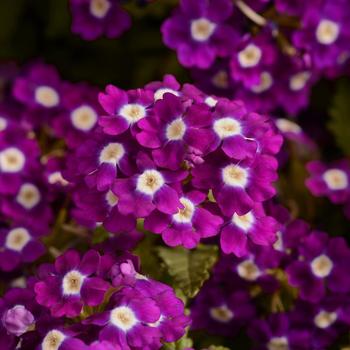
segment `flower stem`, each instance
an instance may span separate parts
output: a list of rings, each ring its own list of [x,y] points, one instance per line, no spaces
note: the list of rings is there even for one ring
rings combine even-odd
[[[267,20],[262,16],[256,12],[242,0],[236,0],[235,3],[242,13],[252,21],[255,23],[260,26],[264,26],[267,25]]]

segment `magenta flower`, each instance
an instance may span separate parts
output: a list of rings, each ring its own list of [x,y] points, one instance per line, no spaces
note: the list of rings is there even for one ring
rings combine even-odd
[[[279,226],[276,220],[272,217],[265,215],[262,205],[257,205],[251,210],[242,216],[234,213],[230,220],[223,228],[221,232],[220,242],[223,252],[227,254],[232,253],[239,257],[247,255],[249,251],[248,248],[248,240],[258,245],[269,246],[276,241],[276,236]]]
[[[19,225],[15,225],[8,229],[1,229],[0,234],[0,269],[4,271],[10,271],[15,269],[20,266],[21,263],[28,263],[36,260],[45,253],[45,246],[40,242],[39,238],[43,235],[41,231],[36,231],[27,227]]]
[[[49,349],[55,346],[54,350],[66,350],[70,349],[81,350],[86,350],[87,348],[83,341],[79,339],[74,337],[74,333],[68,331],[68,330],[61,328],[53,328],[48,331],[43,337],[40,344],[37,349],[40,350],[44,350]]]
[[[119,0],[70,0],[70,4],[72,15],[72,32],[79,35],[86,40],[93,40],[103,35],[107,36],[109,38],[115,38],[119,36],[131,26],[131,19],[127,12],[122,9]]]
[[[85,323],[91,323],[102,327],[99,336],[100,341],[107,341],[111,343],[115,346],[119,346],[123,349],[139,348],[146,349],[149,345],[153,343],[154,339],[160,338],[160,333],[157,327],[150,325],[157,322],[160,318],[160,310],[155,301],[132,288],[124,287],[123,289],[112,296],[107,310],[100,314],[96,314],[87,319]]]
[[[94,87],[83,84],[78,84],[74,85],[70,84],[65,84],[62,90],[62,106],[64,110],[56,116],[52,123],[55,134],[59,137],[64,138],[69,147],[75,148],[90,137],[92,136],[92,132],[97,128],[98,116],[103,112],[97,101],[98,90]]]
[[[119,177],[119,171],[124,175],[129,176],[133,174],[135,166],[130,158],[134,149],[133,144],[129,141],[130,135],[116,138],[100,133],[94,133],[96,134],[80,146],[68,161],[68,168],[64,175],[69,181],[76,182],[80,176],[83,176],[87,185],[92,188],[96,188],[100,191],[105,191],[109,189],[116,178]]]
[[[13,88],[13,94],[16,99],[31,108],[48,109],[56,108],[61,106],[61,81],[56,69],[52,66],[38,63],[29,67],[25,75],[16,79]]]
[[[139,127],[141,131],[135,137],[141,145],[147,147],[154,149],[152,153],[153,158],[157,166],[175,170],[179,168],[183,160],[188,149],[194,149],[201,153],[205,153],[208,149],[208,142],[210,145],[210,133],[208,128],[211,122],[211,118],[209,110],[205,105],[194,105],[187,107],[185,102],[172,94],[165,94],[164,98],[155,104],[153,115],[139,122]]]
[[[319,161],[312,161],[307,164],[307,168],[311,175],[311,177],[306,180],[306,185],[315,196],[327,196],[334,203],[345,203],[350,197],[350,163],[346,160],[341,160],[329,165],[327,165]]]
[[[103,301],[104,295],[109,287],[109,283],[98,277],[94,276],[99,268],[100,258],[99,254],[93,250],[88,251],[81,259],[76,251],[70,250],[57,258],[54,264],[44,268],[46,272],[40,277],[40,281],[36,282],[35,287],[36,299],[38,303],[50,309],[52,316],[57,317],[67,316],[68,317],[74,317],[79,315],[84,305],[93,306],[97,306]]]
[[[26,136],[23,132],[23,130],[19,130],[15,133],[10,132],[0,134],[0,193],[5,194],[13,194],[17,192],[22,184],[23,180],[23,177],[30,175],[38,169],[39,148],[36,141]]]
[[[183,206],[183,209],[179,209],[177,213],[171,215],[165,214],[157,210],[154,211],[145,219],[144,228],[152,232],[161,234],[165,243],[170,246],[175,246],[182,245],[186,248],[191,249],[198,245],[199,241],[203,238],[214,236],[219,233],[219,228],[223,222],[222,218],[212,213],[200,205],[206,200],[206,195],[198,191],[191,191],[181,196],[179,200]]]
[[[245,214],[253,208],[256,202],[261,202],[270,198],[274,195],[275,190],[271,183],[277,179],[276,169],[277,165],[275,158],[264,155],[256,156],[253,161],[241,161],[241,162],[221,160],[221,165],[219,165],[220,158],[217,154],[211,160],[197,166],[192,171],[193,178],[192,183],[197,189],[212,188],[214,196],[221,210],[226,216],[230,216],[236,213],[239,215]]]
[[[164,22],[161,29],[164,43],[169,47],[176,50],[180,63],[186,67],[191,67],[208,68],[214,61],[216,57],[224,57],[229,55],[231,48],[235,42],[237,35],[233,28],[225,21],[230,17],[233,8],[232,3],[228,0],[212,0],[204,2],[193,0],[181,0],[179,8],[175,10],[172,16]]]
[[[132,132],[134,132],[135,127],[139,121],[148,116],[150,112],[149,109],[153,102],[153,95],[152,91],[139,89],[135,90],[130,90],[126,92],[112,85],[108,85],[106,88],[106,93],[99,93],[99,101],[103,108],[108,114],[108,116],[101,116],[99,120],[99,125],[103,128],[104,132],[110,135],[118,135],[126,131],[130,127]]]
[[[350,36],[349,26],[347,24],[349,17],[349,9],[345,6],[343,0],[331,1],[316,0],[312,5],[306,7],[301,20],[302,25],[300,30],[293,32],[293,41],[295,46],[308,51],[316,68],[321,69],[333,66],[340,54],[348,47],[348,43]]]
[[[242,40],[231,57],[230,66],[232,78],[237,81],[242,82],[245,87],[250,88],[257,86],[261,83],[261,73],[276,63],[278,56],[278,52],[276,46],[272,41],[271,33],[263,33],[254,37],[248,36]]]
[[[145,86],[145,89],[148,90],[152,91],[154,94],[154,101],[157,101],[163,98],[163,97],[166,93],[170,93],[176,96],[180,96],[181,94],[180,90],[181,86],[174,76],[170,74],[166,74],[163,79],[163,81],[156,81],[149,83]]]
[[[334,293],[346,293],[350,291],[350,280],[347,273],[347,267],[350,261],[350,251],[344,239],[340,237],[333,238],[329,238],[327,234],[320,232],[314,232],[305,238],[299,249],[299,255],[303,256],[303,260],[299,260],[291,262],[287,269],[290,284],[298,288],[300,292],[300,298],[312,302],[317,302],[325,295],[327,290],[329,290]]]
[[[118,197],[118,208],[120,212],[125,215],[132,213],[135,217],[147,217],[155,208],[163,213],[168,214],[174,214],[183,207],[179,199],[178,192],[171,186],[175,186],[187,177],[187,171],[182,170],[174,171],[161,170],[157,168],[155,164],[146,153],[140,152],[137,157],[137,164],[139,172],[130,178],[124,179],[116,179],[112,189],[113,193]]]

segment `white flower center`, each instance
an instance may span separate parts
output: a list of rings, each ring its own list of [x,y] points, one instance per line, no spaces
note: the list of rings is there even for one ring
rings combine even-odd
[[[337,319],[337,317],[338,317],[336,312],[329,312],[322,310],[314,317],[314,322],[316,326],[323,329],[327,328],[334,323]]]
[[[257,65],[261,59],[262,55],[262,53],[261,49],[257,46],[253,44],[249,44],[242,50],[238,53],[238,60],[242,68],[249,68],[253,67]]]
[[[343,171],[339,169],[328,169],[323,175],[323,179],[326,183],[329,189],[334,190],[342,190],[347,188],[348,186],[348,179],[347,174]]]
[[[281,231],[278,231],[276,234],[277,239],[273,245],[273,248],[278,251],[282,251],[284,250],[283,247],[283,242],[282,235]]]
[[[322,19],[319,23],[316,30],[316,37],[318,42],[325,45],[329,45],[334,43],[337,39],[339,35],[340,31],[340,29],[339,24],[331,20],[326,19]]]
[[[261,274],[261,272],[257,265],[252,261],[250,260],[245,260],[243,261],[237,265],[237,272],[240,277],[244,279],[249,281],[253,281],[257,279]]]
[[[227,185],[232,187],[236,187],[245,188],[248,182],[248,174],[247,170],[237,165],[235,165],[231,164],[222,169],[222,176],[223,182]]]
[[[32,184],[28,183],[24,183],[21,187],[16,197],[16,201],[25,208],[29,210],[36,206],[40,201],[41,197],[40,193],[37,187]]]
[[[163,186],[165,182],[161,173],[155,170],[147,170],[142,173],[142,174],[138,176],[136,189],[141,192],[148,195],[153,195]]]
[[[264,92],[271,88],[271,87],[273,83],[273,79],[270,73],[266,72],[262,72],[260,78],[260,83],[251,87],[251,91],[252,91],[257,94]]]
[[[229,80],[227,72],[223,70],[219,71],[212,77],[212,82],[215,87],[219,88],[224,89],[228,88],[229,84]]]
[[[20,252],[26,245],[26,244],[30,241],[31,237],[28,231],[24,228],[15,228],[8,232],[6,239],[5,246],[9,249]]]
[[[59,103],[59,96],[56,90],[49,86],[41,86],[35,89],[35,99],[37,103],[42,105],[43,106],[48,108],[57,106]]]
[[[66,295],[78,295],[80,292],[85,276],[80,273],[80,272],[76,270],[72,270],[65,274],[65,275],[62,282],[63,294]]]
[[[138,322],[136,316],[131,308],[124,306],[114,308],[111,312],[110,317],[110,322],[115,326],[120,329],[124,331],[127,331],[133,328]]]
[[[114,206],[118,203],[118,198],[110,189],[106,194],[105,198],[109,206],[113,207]]]
[[[4,131],[7,127],[8,122],[7,121],[5,118],[1,117],[0,118],[0,131]]]
[[[25,157],[23,153],[18,149],[14,147],[10,147],[0,152],[0,169],[2,172],[6,172],[13,173],[21,171],[23,169],[25,162]]]
[[[146,116],[146,111],[145,107],[139,104],[125,104],[119,111],[119,115],[123,117],[129,124],[133,124],[137,122]]]
[[[302,72],[297,73],[290,77],[289,82],[289,86],[290,90],[295,91],[299,91],[303,89],[310,78],[311,77],[311,73],[306,71]]]
[[[211,308],[210,310],[210,314],[213,319],[219,322],[226,323],[230,321],[234,316],[233,312],[225,305],[221,305],[223,306],[215,307]]]
[[[113,165],[117,165],[124,155],[125,154],[125,150],[123,145],[119,143],[115,142],[111,143],[110,143],[104,147],[100,153],[99,160],[100,164],[103,163],[108,163]]]
[[[314,275],[320,278],[323,278],[328,276],[331,272],[333,268],[333,263],[328,256],[327,256],[323,254],[313,259],[311,263],[311,268]]]
[[[90,5],[90,13],[95,17],[101,19],[105,17],[111,6],[111,3],[107,0],[91,0]]]
[[[186,131],[186,126],[182,119],[181,118],[177,118],[169,124],[168,125],[166,129],[166,137],[169,141],[173,141],[180,140],[182,139]]]
[[[216,24],[212,22],[205,18],[198,18],[200,19],[193,20],[191,23],[191,35],[194,40],[201,42],[203,42],[209,39],[213,33],[216,27]]]
[[[83,105],[75,109],[71,114],[71,120],[74,127],[78,129],[86,132],[92,129],[95,125],[97,121],[97,114],[94,109],[89,106],[85,105],[86,106]]]
[[[183,209],[179,209],[178,213],[174,214],[173,217],[174,220],[179,223],[190,223],[192,219],[195,209],[195,207],[193,203],[188,199],[184,197],[181,197],[180,200],[181,204],[185,207]]]
[[[251,211],[241,216],[234,213],[232,218],[232,222],[241,229],[246,232],[253,226],[255,220],[254,216]]]
[[[217,135],[222,139],[236,135],[240,134],[241,132],[241,127],[240,123],[236,120],[230,117],[225,117],[220,119],[219,119],[214,122],[213,128]]]
[[[289,349],[288,340],[286,337],[275,337],[271,338],[267,345],[268,350],[287,350]]]
[[[287,119],[281,118],[280,118],[276,120],[276,125],[279,130],[284,133],[288,133],[287,132],[298,134],[302,132],[302,131],[301,127],[297,124]]]
[[[159,88],[154,94],[154,99],[155,101],[160,100],[163,98],[164,94],[169,93],[170,93],[176,96],[179,96],[179,93],[176,91],[172,89],[168,88]]]
[[[51,331],[47,333],[41,345],[42,350],[58,350],[61,345],[66,338],[66,337],[61,331],[55,330],[51,330]]]
[[[56,171],[50,174],[49,174],[48,178],[48,182],[51,184],[59,184],[63,186],[64,186],[68,185],[68,181],[65,180],[62,175],[60,171]]]
[[[208,96],[204,101],[204,103],[208,105],[210,107],[215,107],[218,102],[218,100],[210,96]]]

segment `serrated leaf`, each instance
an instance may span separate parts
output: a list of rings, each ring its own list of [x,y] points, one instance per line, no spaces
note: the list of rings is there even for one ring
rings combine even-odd
[[[169,274],[173,279],[176,287],[180,288],[186,296],[191,298],[195,296],[205,281],[209,278],[211,269],[217,260],[218,254],[218,250],[217,246],[205,245],[201,245],[193,250],[188,250],[181,247],[175,248],[169,248],[159,247],[158,250],[159,257],[161,258],[165,265]]]
[[[336,93],[333,99],[332,105],[330,110],[331,120],[329,124],[329,128],[333,133],[335,138],[338,145],[343,151],[346,155],[350,155],[350,126],[349,128],[350,120],[350,80],[340,80],[337,85]]]

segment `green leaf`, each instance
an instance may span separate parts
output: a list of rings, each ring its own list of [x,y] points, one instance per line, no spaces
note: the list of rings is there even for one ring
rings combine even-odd
[[[193,343],[192,339],[188,338],[187,334],[177,341],[172,343],[168,343],[163,345],[162,350],[183,350],[192,347]]]
[[[331,119],[329,126],[335,137],[336,141],[338,145],[343,151],[346,155],[350,155],[350,126],[349,128],[350,120],[350,80],[340,80],[337,85],[336,93],[335,94],[330,111]]]
[[[184,249],[180,247],[176,248],[170,248],[158,247],[158,253],[168,271],[169,275],[173,278],[175,286],[181,289],[187,297],[191,298],[195,296],[205,281],[209,278],[211,269],[217,260],[218,256],[218,250],[217,246],[205,245],[200,245],[197,249],[193,250]]]
[[[105,230],[103,226],[97,226],[93,233],[92,239],[92,243],[95,244],[101,243],[107,239],[109,238],[109,236],[108,231]]]

